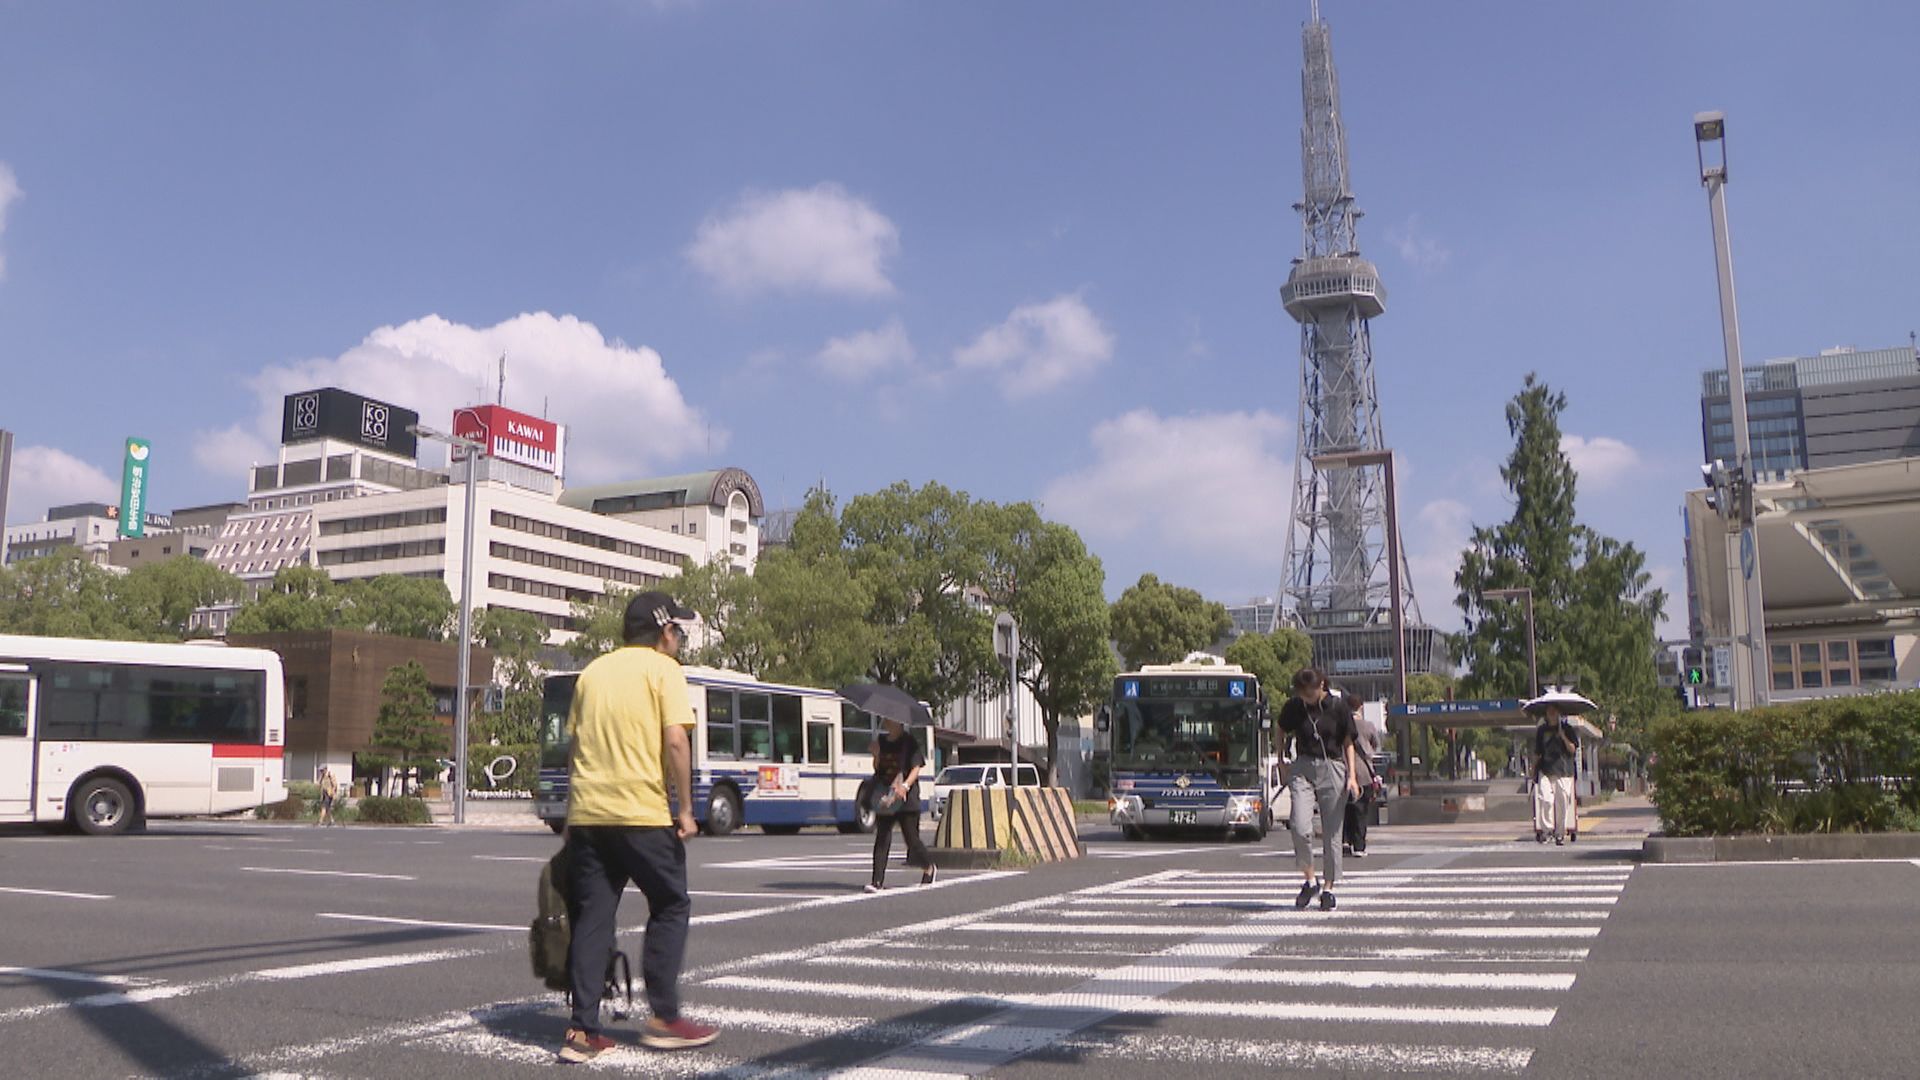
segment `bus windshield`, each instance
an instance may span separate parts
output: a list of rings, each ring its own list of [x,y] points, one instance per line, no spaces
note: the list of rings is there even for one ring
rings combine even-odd
[[[551,675],[544,680],[540,721],[540,768],[565,768],[569,765],[570,745],[567,728],[577,674]]]
[[[1165,699],[1147,700],[1122,698],[1115,703],[1112,725],[1112,760],[1114,768],[1144,770],[1193,769],[1220,775],[1224,782],[1226,773],[1251,772],[1257,768],[1257,729],[1250,701],[1242,699]]]

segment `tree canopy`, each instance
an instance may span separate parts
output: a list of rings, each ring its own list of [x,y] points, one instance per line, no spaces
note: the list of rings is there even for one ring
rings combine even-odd
[[[1460,688],[1467,697],[1523,696],[1528,692],[1527,633],[1523,602],[1488,598],[1489,589],[1526,588],[1532,591],[1538,676],[1542,685],[1570,681],[1608,710],[1637,726],[1671,705],[1671,697],[1659,691],[1654,656],[1654,627],[1664,610],[1666,595],[1652,586],[1644,555],[1634,545],[1604,536],[1575,520],[1577,475],[1561,447],[1560,417],[1568,400],[1529,373],[1521,390],[1506,406],[1506,421],[1516,445],[1500,471],[1515,500],[1511,518],[1495,526],[1477,526],[1454,579],[1466,627],[1455,643],[1467,671]]]
[[[1128,668],[1176,662],[1224,637],[1232,628],[1231,618],[1223,604],[1205,600],[1197,591],[1162,582],[1155,574],[1147,573],[1121,594],[1110,610],[1113,640]]]
[[[1259,678],[1265,695],[1270,701],[1278,702],[1290,695],[1292,676],[1300,670],[1311,666],[1313,653],[1311,638],[1301,629],[1283,626],[1267,634],[1251,633],[1245,634],[1230,643],[1225,653],[1226,661],[1250,671]]]

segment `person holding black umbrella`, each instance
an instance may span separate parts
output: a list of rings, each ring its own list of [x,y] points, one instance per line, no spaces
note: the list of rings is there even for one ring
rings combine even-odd
[[[920,884],[927,885],[934,883],[936,870],[921,838],[917,782],[926,762],[921,742],[897,718],[883,717],[883,732],[874,741],[875,774],[870,788],[875,816],[875,837],[871,880],[866,887],[866,892],[876,892],[885,887],[885,871],[890,854],[892,829],[897,826],[905,842],[909,865],[917,862],[924,866]]]

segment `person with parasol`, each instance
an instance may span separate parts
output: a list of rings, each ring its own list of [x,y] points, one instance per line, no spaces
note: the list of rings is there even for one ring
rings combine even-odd
[[[1551,689],[1546,693],[1524,703],[1523,708],[1541,721],[1535,731],[1533,777],[1536,794],[1536,840],[1543,843],[1549,830],[1557,847],[1577,837],[1575,786],[1580,736],[1569,720],[1596,707],[1590,699],[1567,690]]]
[[[928,707],[894,686],[875,684],[856,684],[840,688],[837,693],[860,709],[881,719],[884,729],[873,742],[874,775],[868,789],[876,821],[871,880],[865,888],[868,893],[884,889],[886,865],[890,854],[892,831],[897,825],[905,842],[909,864],[918,863],[924,867],[920,884],[931,885],[937,872],[920,835],[920,800],[916,783],[927,762],[921,741],[908,727],[930,726],[932,718]]]

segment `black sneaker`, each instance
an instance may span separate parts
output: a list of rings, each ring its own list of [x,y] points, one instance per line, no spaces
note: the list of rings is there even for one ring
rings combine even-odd
[[[1535,829],[1535,838],[1537,843],[1545,843],[1547,836],[1545,830]]]
[[[1351,857],[1355,855],[1355,849],[1350,845],[1343,845],[1342,850],[1343,857]]]
[[[1321,891],[1319,902],[1321,911],[1331,911],[1335,909],[1337,902],[1336,897],[1330,889]]]
[[[1303,910],[1307,908],[1315,896],[1321,892],[1321,886],[1316,882],[1307,882],[1302,887],[1296,897],[1295,906],[1297,910]]]
[[[937,876],[937,871],[935,865],[929,862],[924,871],[920,881],[921,886],[926,886],[934,884]]]
[[[1569,843],[1577,842],[1577,837],[1578,833],[1577,830],[1570,830],[1567,835],[1567,839]]]
[[[1564,846],[1565,842],[1563,838],[1557,837],[1553,841],[1555,846]]]

